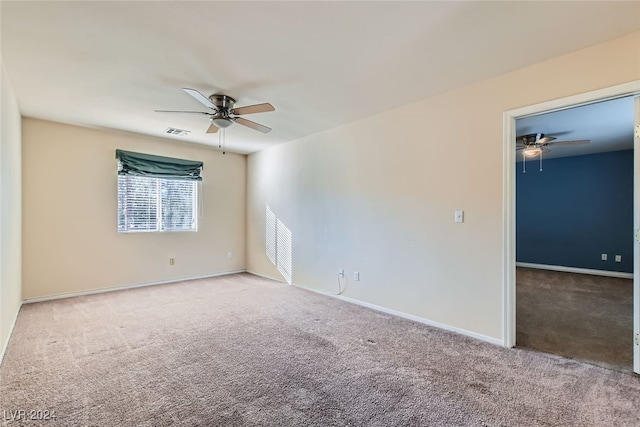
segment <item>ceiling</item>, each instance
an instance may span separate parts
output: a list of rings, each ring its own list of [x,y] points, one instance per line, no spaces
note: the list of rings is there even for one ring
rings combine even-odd
[[[209,123],[204,115],[154,113],[155,109],[198,110],[204,107],[180,89],[188,86],[205,94],[222,93],[235,97],[237,107],[270,101],[277,111],[247,117],[274,129],[266,135],[236,124],[226,131],[227,151],[249,153],[341,125],[544,60],[633,32],[640,29],[640,2],[488,2],[484,1],[426,2],[373,2],[361,1],[249,2],[167,1],[16,2],[0,1],[2,57],[22,115],[84,126],[111,128],[217,146],[217,136],[205,133]],[[168,126],[191,131],[183,137],[165,135]],[[545,125],[540,127],[554,132],[556,126]],[[567,124],[556,129],[569,130]]]
[[[600,102],[568,109],[526,117],[516,121],[516,132],[517,136],[535,133],[540,133],[558,138],[552,142],[589,140],[588,144],[582,145],[550,146],[543,155],[546,159],[553,158],[592,154],[610,151],[628,150],[634,148],[634,97],[628,96],[622,98]],[[534,158],[529,157],[525,160],[539,160],[538,156]],[[521,161],[523,157],[519,154],[516,161]]]

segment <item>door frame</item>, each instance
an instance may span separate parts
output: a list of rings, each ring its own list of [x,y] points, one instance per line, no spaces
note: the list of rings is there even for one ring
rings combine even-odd
[[[503,112],[503,267],[502,278],[503,288],[502,339],[505,347],[514,347],[516,343],[516,260],[516,195],[515,191],[516,151],[514,142],[516,138],[516,119],[528,116],[551,112],[633,95],[640,95],[640,79],[631,82],[515,109]],[[640,309],[640,255],[639,244],[634,239],[634,334],[639,333],[640,325],[639,313]],[[640,151],[637,137],[634,143],[634,230],[640,229],[640,162]],[[634,371],[640,373],[640,353],[639,346],[631,344],[634,348]]]

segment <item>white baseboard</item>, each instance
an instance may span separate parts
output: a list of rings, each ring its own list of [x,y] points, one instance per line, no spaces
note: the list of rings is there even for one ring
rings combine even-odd
[[[403,318],[441,329],[457,333],[500,346],[504,346],[503,340],[448,325],[395,310],[369,303],[345,296],[300,285],[294,283],[293,286],[306,290],[342,300],[346,302],[365,307],[388,314]]]
[[[203,279],[221,276],[248,272],[245,270],[237,270],[228,272],[216,273],[208,275],[172,279],[163,281],[149,282],[137,284],[132,284],[112,287],[95,289],[91,290],[75,292],[25,299],[23,301],[25,304],[75,297],[123,290],[137,288],[160,285],[180,282],[185,281]]]
[[[16,325],[19,314],[22,307],[22,303],[21,303],[10,327],[6,342],[4,342],[1,349],[0,350],[0,366],[1,366],[4,359],[5,354],[12,336],[14,329]]]
[[[365,307],[399,317],[418,322],[423,324],[441,329],[450,331],[471,337],[483,341],[500,346],[504,346],[503,340],[491,337],[448,325],[433,321],[392,309],[387,308],[348,297],[332,292],[317,289],[294,283],[292,283],[293,286],[316,293],[342,300],[346,302]],[[288,283],[283,280],[249,270],[247,272],[254,275],[286,284]]]
[[[619,278],[633,279],[633,273],[620,272],[600,270],[571,267],[539,264],[516,262],[516,267],[521,267],[537,269],[583,274],[595,275]]]
[[[247,273],[260,277],[271,280],[283,283],[289,285],[289,283],[287,282],[282,278],[273,277],[271,276],[256,272],[251,270],[246,270]]]

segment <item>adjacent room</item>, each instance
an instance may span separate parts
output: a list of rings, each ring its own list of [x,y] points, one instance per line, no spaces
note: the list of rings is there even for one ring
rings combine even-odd
[[[0,5],[0,407],[3,425],[316,425],[640,425],[640,300],[637,241],[629,236],[640,227],[637,197],[637,136],[629,138],[640,119],[640,2],[403,2],[237,2],[215,1],[85,2],[1,0]],[[612,288],[624,288],[623,311],[598,299],[586,311],[605,315],[622,325],[623,344],[605,349],[623,361],[605,362],[540,346],[576,334],[535,326],[534,317],[568,304],[553,296],[565,279],[541,286],[538,277],[524,299],[520,280],[540,272],[591,277],[594,270],[614,272]],[[627,101],[624,146],[605,149],[584,118],[580,126],[565,119],[542,122],[544,114],[601,101]],[[561,201],[578,210],[559,220],[553,210]],[[583,201],[598,190],[595,215]],[[531,149],[542,153],[524,164],[520,152]],[[602,284],[589,282],[586,293],[592,295]],[[562,155],[563,149],[596,151]],[[565,316],[553,310],[543,321]]]
[[[519,140],[523,141],[518,148],[516,173],[517,245],[517,345],[528,347],[615,369],[631,371],[633,366],[633,243],[634,155],[633,151],[634,97],[624,97],[523,118],[517,121]],[[544,135],[534,132],[544,130]]]

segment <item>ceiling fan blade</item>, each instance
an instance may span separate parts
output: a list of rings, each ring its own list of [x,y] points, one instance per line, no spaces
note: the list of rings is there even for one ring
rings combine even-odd
[[[573,131],[560,131],[556,132],[549,132],[549,134],[551,134],[557,137],[560,136],[567,135],[565,134],[569,134]]]
[[[188,88],[183,88],[184,91],[204,105],[211,109],[216,110],[216,109],[215,105],[211,102],[211,100],[198,91],[194,89]]]
[[[578,145],[589,144],[591,140],[575,140],[573,141],[561,141],[549,143],[549,145],[557,146],[566,145]]]
[[[236,115],[242,115],[258,113],[273,111],[275,111],[275,109],[271,104],[267,103],[261,103],[263,104],[258,104],[247,106],[232,109],[229,113]]]
[[[206,133],[217,133],[219,129],[217,126],[212,123],[211,123],[209,127],[206,131]]]
[[[203,114],[208,115],[212,113],[197,111],[183,111],[165,110],[154,110],[154,112],[169,113],[186,113]]]
[[[241,117],[234,117],[231,119],[240,124],[261,132],[263,133],[267,133],[271,131],[272,129],[263,125],[257,123],[243,118]]]

